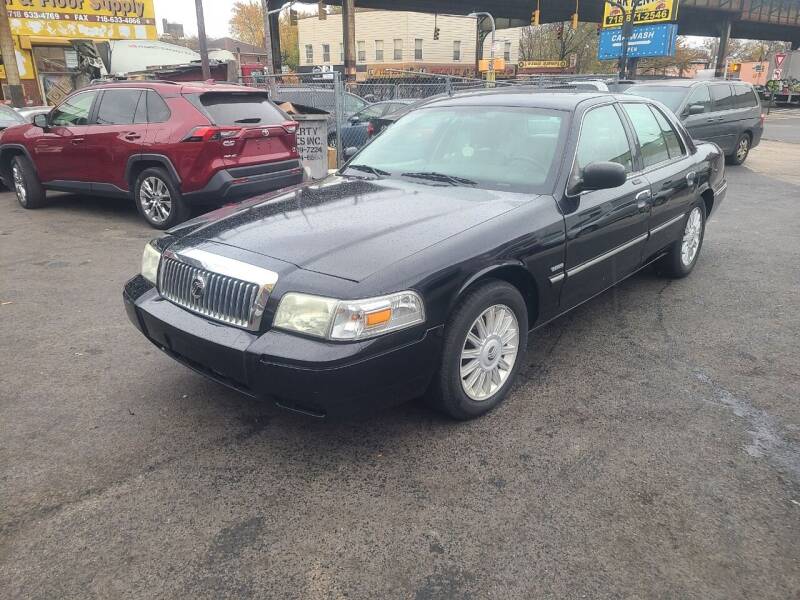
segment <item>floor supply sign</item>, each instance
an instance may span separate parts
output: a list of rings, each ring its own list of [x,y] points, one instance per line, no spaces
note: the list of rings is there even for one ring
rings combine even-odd
[[[677,33],[677,24],[668,23],[667,24],[635,26],[628,42],[628,57],[650,57],[673,56],[675,52]],[[601,32],[598,49],[598,60],[607,60],[619,58],[622,53],[622,29],[606,29]]]

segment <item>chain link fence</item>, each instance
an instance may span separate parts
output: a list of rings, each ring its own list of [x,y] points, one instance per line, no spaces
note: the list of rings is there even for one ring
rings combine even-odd
[[[325,130],[320,139],[313,138],[313,143],[323,143],[329,157],[328,165],[331,169],[342,165],[345,160],[345,149],[362,147],[391,120],[392,116],[403,112],[416,102],[437,96],[455,94],[473,90],[526,86],[541,91],[549,90],[572,91],[621,91],[618,87],[619,81],[616,75],[524,75],[492,82],[471,77],[389,69],[384,69],[379,72],[370,72],[365,80],[345,83],[343,74],[333,71],[316,73],[262,74],[241,79],[243,84],[268,90],[271,99],[278,103],[288,102],[301,111],[309,109],[325,115]],[[304,142],[299,139],[298,144],[304,149]],[[300,114],[301,128],[304,117]]]

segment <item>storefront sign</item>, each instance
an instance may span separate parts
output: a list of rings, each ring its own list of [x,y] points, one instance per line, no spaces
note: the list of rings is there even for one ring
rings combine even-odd
[[[636,12],[634,20],[634,25],[657,23],[677,20],[677,12],[679,0],[651,0],[640,5]],[[613,6],[606,2],[604,5],[604,15],[602,25],[605,28],[616,28],[621,27],[623,20],[623,13],[620,8]],[[632,8],[632,0],[624,0],[625,6],[629,21]]]
[[[153,0],[6,0],[12,34],[22,36],[109,39],[157,39],[157,33]]]
[[[677,24],[669,24],[635,26],[628,43],[628,57],[649,57],[674,56],[677,36]],[[622,33],[620,29],[606,30],[601,32],[598,48],[598,60],[604,60],[615,59],[621,56],[622,50]]]
[[[567,68],[567,61],[561,60],[532,60],[530,61],[521,61],[517,64],[519,69],[530,69],[553,68]]]

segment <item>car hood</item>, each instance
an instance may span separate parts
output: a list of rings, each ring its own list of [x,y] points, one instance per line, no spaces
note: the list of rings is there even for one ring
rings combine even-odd
[[[359,282],[371,274],[443,240],[511,210],[532,199],[531,195],[392,179],[357,179],[332,176],[322,181],[268,196],[254,198],[237,205],[227,206],[176,227],[170,233],[180,237],[183,246],[206,240],[228,245],[291,263],[300,268]]]

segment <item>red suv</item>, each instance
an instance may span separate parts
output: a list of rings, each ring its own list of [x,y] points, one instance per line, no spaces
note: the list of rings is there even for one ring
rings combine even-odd
[[[264,90],[228,84],[186,84],[169,82],[131,81],[95,85],[72,94],[47,115],[38,115],[33,123],[4,129],[0,138],[0,179],[15,190],[21,206],[35,209],[44,201],[46,189],[110,196],[131,196],[140,212],[153,227],[166,229],[188,218],[190,203],[220,204],[228,200],[300,183],[303,175],[296,144],[297,123],[271,102]]]

